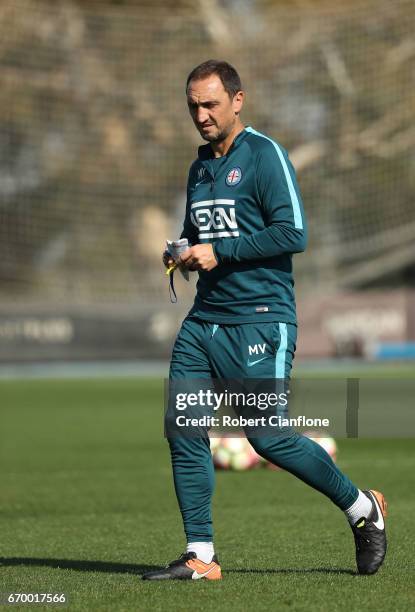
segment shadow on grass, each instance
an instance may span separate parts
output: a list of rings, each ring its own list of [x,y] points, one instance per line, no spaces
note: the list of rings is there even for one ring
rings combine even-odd
[[[127,574],[141,574],[150,571],[160,569],[160,566],[137,564],[116,563],[112,562],[81,560],[59,559],[43,558],[21,557],[0,557],[0,566],[29,566],[48,567],[60,569],[69,569],[86,572],[118,573]]]
[[[357,572],[350,569],[334,568],[320,568],[283,568],[261,569],[250,569],[246,568],[240,569],[232,569],[226,570],[226,573],[255,574],[282,574],[280,575],[289,574],[313,574],[317,573],[339,575],[349,575],[353,576],[358,575]]]
[[[132,574],[139,575],[151,571],[161,569],[161,566],[119,563],[98,561],[59,559],[24,557],[0,557],[0,566],[27,566],[50,567],[60,569],[71,569],[76,571],[91,572]],[[279,574],[283,575],[294,574],[312,574],[316,573],[338,575],[357,575],[355,571],[349,569],[323,568],[283,568],[261,569],[251,569],[247,568],[239,569],[230,569],[224,570],[224,574]]]

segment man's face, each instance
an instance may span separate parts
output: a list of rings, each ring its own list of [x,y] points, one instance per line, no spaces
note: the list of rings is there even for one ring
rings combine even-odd
[[[190,81],[187,91],[187,99],[189,111],[197,129],[204,140],[211,142],[219,142],[225,139],[231,133],[236,122],[243,103],[243,92],[239,92],[231,99],[228,93],[226,92],[220,79],[217,75],[212,75],[204,79]]]

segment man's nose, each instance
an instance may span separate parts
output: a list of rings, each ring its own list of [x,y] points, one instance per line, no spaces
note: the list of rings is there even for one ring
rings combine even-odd
[[[207,109],[205,109],[202,107],[198,107],[197,110],[196,115],[196,119],[199,124],[203,124],[208,118],[208,114]]]

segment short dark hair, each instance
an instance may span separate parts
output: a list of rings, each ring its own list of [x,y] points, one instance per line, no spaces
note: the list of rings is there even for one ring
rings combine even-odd
[[[190,73],[187,79],[186,86],[186,93],[188,88],[190,81],[204,79],[214,74],[218,76],[230,98],[233,98],[242,88],[241,80],[235,68],[226,61],[216,60],[210,59],[195,67]]]

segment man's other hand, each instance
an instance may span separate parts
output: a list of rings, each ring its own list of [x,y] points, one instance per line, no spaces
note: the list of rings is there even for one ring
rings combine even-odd
[[[167,268],[173,265],[174,261],[171,255],[168,250],[165,250],[163,253],[162,257],[163,263]]]
[[[197,270],[210,271],[218,265],[218,263],[215,257],[212,244],[197,244],[186,250],[181,256],[179,261],[187,268],[190,270]]]

